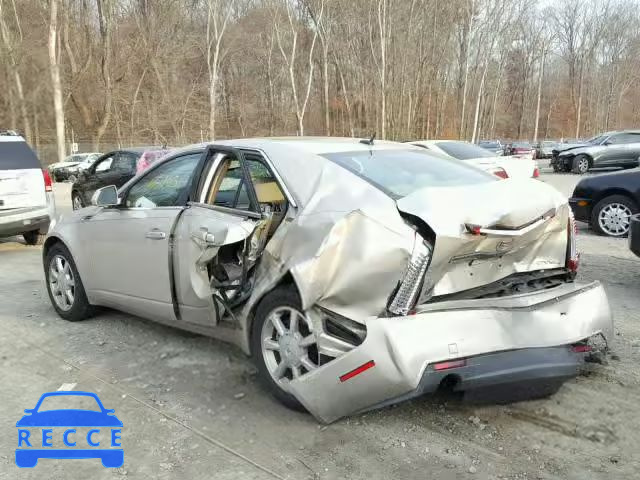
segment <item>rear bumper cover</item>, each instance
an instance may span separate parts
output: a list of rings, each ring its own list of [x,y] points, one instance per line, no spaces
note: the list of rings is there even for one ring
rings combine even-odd
[[[576,374],[583,358],[571,352],[569,345],[593,337],[602,337],[606,343],[612,336],[613,327],[610,309],[603,287],[598,281],[588,284],[565,284],[551,289],[507,297],[443,302],[421,305],[416,314],[406,317],[374,318],[367,322],[367,336],[363,344],[320,368],[291,382],[290,390],[312,414],[322,421],[331,422],[343,416],[396,402],[435,390],[447,371],[435,372],[433,364],[456,359],[467,359],[467,366],[460,370],[461,378],[460,389],[467,389],[509,382],[522,382],[542,378],[564,380]],[[340,377],[372,361],[376,364],[346,381],[340,381]]]
[[[4,237],[16,235],[31,231],[36,230],[43,234],[47,234],[51,221],[51,214],[53,209],[49,207],[38,207],[26,211],[21,208],[19,213],[12,214],[11,211],[0,211],[0,236]]]

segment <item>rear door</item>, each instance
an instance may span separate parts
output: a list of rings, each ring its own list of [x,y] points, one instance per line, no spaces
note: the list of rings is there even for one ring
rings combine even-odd
[[[21,137],[0,136],[0,210],[44,207],[47,203],[43,174],[40,163],[35,153]]]

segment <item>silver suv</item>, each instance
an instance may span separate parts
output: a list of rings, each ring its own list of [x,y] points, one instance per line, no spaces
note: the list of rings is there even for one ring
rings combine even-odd
[[[22,235],[27,245],[34,245],[42,243],[55,213],[55,204],[53,195],[51,179],[47,170],[43,170],[37,156],[23,138],[11,132],[0,132],[0,237]]]

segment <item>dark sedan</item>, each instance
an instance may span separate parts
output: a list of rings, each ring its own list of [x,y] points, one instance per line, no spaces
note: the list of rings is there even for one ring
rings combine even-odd
[[[591,228],[599,234],[617,237],[625,236],[629,233],[630,217],[640,212],[640,171],[619,172],[588,177],[580,181],[575,188],[572,196],[569,201],[572,209],[577,220],[591,224]]]
[[[169,151],[159,147],[131,147],[106,153],[99,158],[88,168],[80,173],[77,180],[72,187],[72,204],[74,210],[90,205],[92,195],[98,189],[110,185],[114,185],[119,188],[149,165],[148,158],[158,158]]]

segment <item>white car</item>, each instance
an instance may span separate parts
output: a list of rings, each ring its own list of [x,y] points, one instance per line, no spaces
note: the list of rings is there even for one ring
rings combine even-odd
[[[79,172],[91,166],[96,159],[100,157],[101,153],[93,152],[88,153],[82,153],[69,155],[63,162],[57,162],[49,165],[48,168],[54,181],[58,182],[68,180],[74,181],[76,179]]]
[[[512,157],[496,156],[489,151],[471,143],[462,141],[444,140],[423,140],[419,141],[409,142],[414,145],[422,147],[434,152],[440,153],[459,160],[464,161],[477,167],[494,174],[502,178],[539,178],[539,172],[536,162],[530,159]]]
[[[42,243],[55,214],[55,206],[52,188],[51,179],[47,170],[43,170],[37,156],[22,137],[16,135],[0,133],[0,237],[7,237],[21,234],[27,244],[33,245]]]

